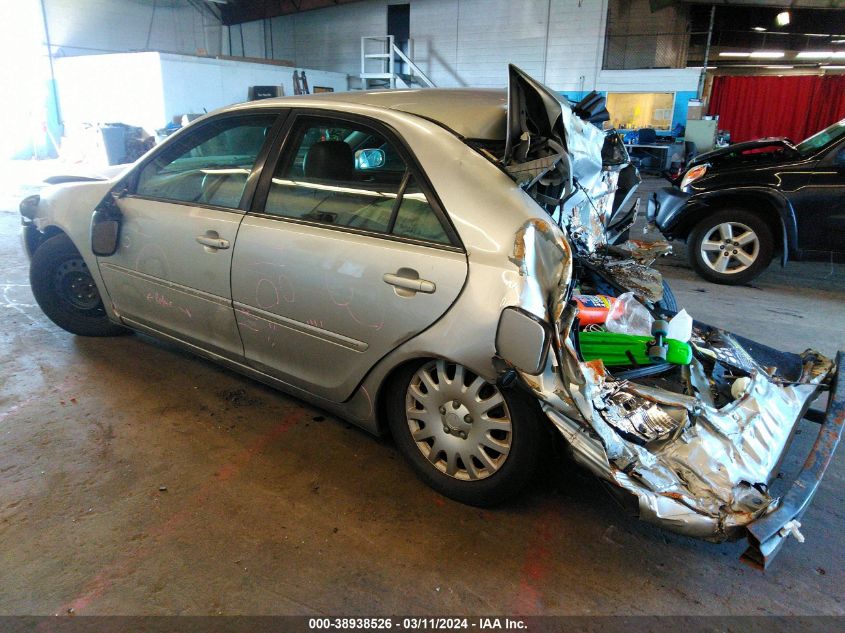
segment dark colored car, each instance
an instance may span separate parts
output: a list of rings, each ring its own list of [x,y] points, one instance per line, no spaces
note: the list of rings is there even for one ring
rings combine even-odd
[[[745,284],[766,269],[775,253],[781,253],[783,265],[790,259],[833,259],[845,262],[845,123],[844,119],[797,144],[785,138],[768,138],[736,144],[699,155],[688,166],[676,186],[658,190],[649,202],[647,217],[667,238],[687,241],[690,264],[704,278],[717,284]]]

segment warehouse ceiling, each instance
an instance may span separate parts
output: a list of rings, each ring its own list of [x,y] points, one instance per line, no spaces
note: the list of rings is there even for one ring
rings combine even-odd
[[[680,1],[691,4],[701,4],[721,6],[730,5],[734,6],[757,7],[788,8],[845,8],[845,0],[680,0]],[[667,4],[671,4],[679,0],[652,0],[652,2]]]
[[[344,4],[349,4],[360,0],[204,0],[204,2],[218,14],[225,25],[230,25]],[[808,8],[824,9],[845,8],[845,0],[650,0],[654,10],[674,4],[715,5],[721,8],[754,9],[752,8],[789,8],[793,9]],[[187,0],[191,2],[199,2],[203,0]],[[161,3],[169,0],[157,0]]]
[[[823,67],[833,64],[840,66],[845,62],[845,10],[790,8],[788,24],[778,24],[778,16],[784,9],[733,5],[716,5],[708,64],[719,68],[741,66],[775,68]],[[690,36],[687,65],[697,65],[703,63],[711,12],[710,5],[696,4],[689,11]]]

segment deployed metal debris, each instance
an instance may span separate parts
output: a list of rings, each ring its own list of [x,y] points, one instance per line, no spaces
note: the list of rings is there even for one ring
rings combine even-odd
[[[645,443],[660,439],[664,439],[678,430],[688,421],[686,411],[680,407],[660,407],[654,402],[624,390],[624,385],[616,383],[610,394],[598,400],[595,404],[606,421],[624,437],[636,443]]]
[[[769,487],[797,425],[811,403],[835,376],[834,362],[811,350],[799,355],[780,352],[697,322],[689,341],[693,354],[688,364],[608,369],[600,359],[583,362],[578,343],[578,306],[568,300],[574,294],[605,294],[609,283],[618,296],[629,290],[660,320],[656,307],[663,297],[663,277],[649,265],[671,250],[668,244],[625,241],[616,247],[607,237],[616,195],[630,198],[630,191],[618,191],[619,175],[611,162],[602,163],[603,134],[547,89],[511,67],[508,143],[501,165],[547,211],[554,223],[528,223],[516,236],[512,260],[520,270],[513,297],[504,297],[501,305],[522,305],[553,327],[550,360],[538,374],[519,371],[523,384],[539,398],[545,412],[567,441],[574,459],[606,482],[643,519],[684,534],[717,542],[751,535],[747,558],[764,567],[789,535],[800,537],[798,521],[824,469],[817,460],[828,461],[845,423],[845,394],[834,392],[820,438],[797,483],[784,498],[773,496]],[[604,155],[617,156],[618,148]]]

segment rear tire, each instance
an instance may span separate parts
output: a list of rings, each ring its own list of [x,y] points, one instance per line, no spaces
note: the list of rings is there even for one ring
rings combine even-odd
[[[126,329],[110,321],[104,307],[97,287],[82,257],[70,239],[63,233],[46,240],[33,254],[30,269],[30,284],[37,303],[48,318],[64,330],[80,336],[113,336],[127,333]]]
[[[693,269],[704,279],[718,284],[739,285],[751,281],[767,268],[772,259],[774,248],[774,238],[771,230],[765,221],[756,214],[745,209],[737,208],[721,210],[706,217],[693,228],[688,240],[688,258]]]
[[[547,442],[541,424],[542,411],[529,395],[515,389],[500,389],[453,362],[441,360],[432,360],[410,365],[400,371],[392,382],[386,406],[389,426],[397,447],[419,478],[435,490],[451,499],[474,506],[487,507],[501,503],[519,493],[533,477]]]

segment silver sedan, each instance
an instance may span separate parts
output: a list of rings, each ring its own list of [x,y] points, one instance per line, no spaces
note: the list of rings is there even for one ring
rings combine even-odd
[[[57,325],[77,335],[104,336],[137,330],[166,340],[329,410],[374,433],[390,433],[414,472],[447,497],[486,506],[511,497],[528,482],[555,436],[635,514],[669,529],[714,541],[749,536],[748,560],[765,566],[789,535],[801,538],[799,521],[840,437],[845,410],[835,363],[814,352],[784,354],[695,321],[679,339],[669,336],[677,306],[651,262],[665,247],[626,241],[636,210],[638,175],[616,133],[599,127],[608,118],[602,98],[594,93],[575,106],[512,66],[508,91],[438,90],[366,92],[274,99],[224,108],[189,125],[112,178],[62,178],[20,204],[34,295],[42,309]],[[821,422],[819,440],[793,488],[776,495],[769,487],[798,422],[806,413]],[[601,307],[625,306],[652,325],[647,331],[610,331]],[[827,414],[808,409],[819,392],[832,389]]]

